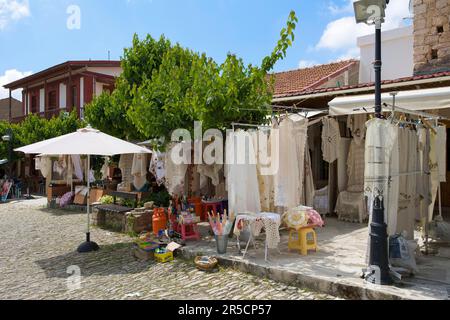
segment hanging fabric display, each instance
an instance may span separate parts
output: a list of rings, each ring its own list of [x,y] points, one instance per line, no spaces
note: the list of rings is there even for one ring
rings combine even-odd
[[[428,207],[428,220],[430,223],[433,219],[434,208],[439,184],[439,177],[438,158],[439,148],[443,148],[437,145],[438,140],[437,137],[437,133],[430,131],[430,147],[429,158],[430,180],[431,202]]]
[[[368,197],[369,211],[372,212],[374,199],[380,197],[383,199],[385,220],[388,226],[388,234],[392,235],[396,233],[397,225],[397,210],[399,189],[398,178],[399,159],[398,146],[398,127],[385,120],[375,118],[367,121],[367,132],[366,136],[364,185],[365,195]]]
[[[349,115],[347,121],[347,126],[350,130],[352,134],[354,142],[359,145],[363,143],[366,136],[366,128],[367,114],[359,114],[355,115]]]
[[[301,204],[301,195],[303,191],[302,181],[303,182],[305,151],[307,136],[308,119],[295,115],[292,117],[288,117],[282,121],[279,127],[279,168],[277,173],[274,178],[275,204],[276,206],[289,209],[296,207]]]
[[[102,180],[106,180],[109,176],[109,165],[110,157],[104,157],[104,163],[101,169]]]
[[[82,164],[80,155],[71,155],[71,161],[73,165],[75,177],[79,180],[84,181],[84,177]]]
[[[256,155],[252,137],[248,132],[241,131],[232,132],[227,135],[225,147],[226,156],[225,175],[227,183],[228,199],[229,212],[235,215],[248,212],[253,213],[257,213],[261,212],[261,206],[256,164]]]
[[[190,142],[182,142],[180,143],[173,143],[169,145],[168,150],[165,156],[165,185],[169,194],[174,195],[184,195],[184,186],[186,175],[187,170],[190,162],[190,157],[191,149]]]
[[[439,126],[436,128],[437,134],[437,142],[436,142],[438,146],[442,146],[437,150],[437,159],[439,174],[439,181],[442,182],[446,182],[447,167],[446,164],[446,149],[447,148],[443,147],[447,145],[447,128],[444,126]]]
[[[152,173],[156,180],[157,185],[160,186],[165,183],[165,153],[162,153],[158,151],[157,152],[153,152],[149,169],[150,173]]]
[[[365,159],[365,144],[358,144],[354,139],[350,144],[349,152],[347,162],[347,175],[348,173],[347,191],[356,192],[362,192],[364,189],[364,181]]]
[[[52,169],[51,159],[49,157],[45,156],[41,157],[36,157],[35,160],[35,169],[40,171],[43,177],[47,179],[50,177],[51,177]]]
[[[146,176],[148,171],[147,168],[147,154],[135,154],[134,153],[132,166],[131,170],[131,174],[133,177],[133,186],[134,186],[136,190],[142,190],[145,186],[147,184],[147,180]]]
[[[314,203],[315,189],[314,181],[312,172],[311,161],[311,157],[309,149],[307,149],[305,153],[304,175],[303,186],[304,186],[302,196],[301,203],[302,203],[309,207],[313,207]]]
[[[271,144],[269,131],[264,131],[260,130],[250,132],[253,140],[253,144],[257,152],[257,164],[258,182],[260,194],[261,210],[269,212],[274,210],[274,180],[273,182],[274,176],[271,174],[265,174],[268,172],[263,172],[264,168],[270,167],[271,163],[267,163],[269,159],[272,161],[274,161],[271,154]]]
[[[323,160],[329,163],[331,163],[338,159],[339,152],[338,148],[340,144],[340,137],[341,139],[340,133],[339,124],[337,120],[333,118],[325,117],[322,122],[323,122],[322,137],[322,146]]]

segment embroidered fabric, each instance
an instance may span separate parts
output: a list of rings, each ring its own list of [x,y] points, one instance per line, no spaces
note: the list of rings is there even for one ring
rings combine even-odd
[[[234,233],[237,236],[239,236],[242,230],[248,228],[252,234],[253,238],[259,236],[263,228],[266,234],[266,243],[268,248],[272,249],[277,248],[280,241],[279,226],[280,228],[281,220],[280,214],[263,212],[259,214],[246,215],[246,214],[241,215],[237,215],[235,224]]]
[[[152,173],[156,180],[157,185],[160,186],[165,183],[165,153],[162,153],[158,151],[159,152],[153,152],[149,169],[150,173]]]
[[[148,171],[147,168],[147,155],[145,154],[134,154],[133,159],[132,167],[131,169],[131,173],[133,177],[133,184],[136,190],[140,190],[144,187],[147,182],[146,176]]]
[[[356,115],[349,115],[347,119],[347,126],[350,130],[352,134],[353,138],[357,145],[364,144],[364,140],[366,136],[366,128],[367,114],[358,114]]]
[[[253,140],[251,136],[248,132],[240,131],[231,132],[227,135],[225,147],[226,153],[225,175],[227,184],[229,212],[231,213],[248,212],[257,213],[261,212],[261,206],[259,188],[257,174],[255,149],[253,144]]]
[[[184,192],[184,184],[188,167],[190,152],[191,148],[189,142],[182,142],[180,143],[173,143],[168,147],[168,151],[165,156],[165,185],[170,195],[182,195]],[[175,163],[172,153],[173,151],[175,155],[178,150],[179,152],[180,159],[176,160],[176,161],[180,160],[180,163]]]
[[[304,164],[305,158],[305,149],[307,138],[307,132],[308,120],[299,116],[294,118],[292,117],[284,119],[279,126],[279,168],[274,178],[275,206],[281,207],[289,209],[300,205],[303,191]]]
[[[341,139],[340,133],[339,124],[337,120],[333,118],[324,117],[322,121],[323,125],[322,132],[322,146],[323,160],[329,163],[331,163],[338,159],[339,154],[338,153],[338,147],[340,143],[340,137]]]
[[[133,161],[133,154],[124,154],[120,156],[120,158],[118,166],[121,171],[122,175],[122,182],[132,184],[133,177],[131,173]]]

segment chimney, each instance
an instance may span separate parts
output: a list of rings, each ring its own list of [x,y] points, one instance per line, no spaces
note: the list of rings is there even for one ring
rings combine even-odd
[[[412,0],[414,9],[414,75],[420,75],[446,71],[450,71],[450,0]]]

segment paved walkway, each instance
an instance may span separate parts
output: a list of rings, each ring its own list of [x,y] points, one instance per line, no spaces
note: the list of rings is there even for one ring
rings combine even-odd
[[[331,296],[311,292],[227,268],[215,273],[204,273],[195,269],[192,262],[178,259],[171,263],[162,264],[138,262],[131,255],[132,240],[127,236],[98,229],[92,230],[92,238],[101,245],[101,251],[82,255],[75,252],[76,247],[84,240],[85,215],[44,210],[45,199],[0,204],[0,299],[213,299],[217,300],[250,299],[295,299],[299,300],[314,299],[335,299]],[[81,269],[81,288],[77,289],[77,279],[66,272],[71,265]]]

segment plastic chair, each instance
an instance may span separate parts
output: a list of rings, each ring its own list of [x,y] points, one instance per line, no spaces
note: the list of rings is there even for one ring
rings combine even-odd
[[[223,202],[219,201],[221,202],[203,202],[202,205],[203,209],[201,219],[203,221],[207,221],[208,219],[208,212],[212,212],[215,214],[219,213],[219,214],[223,213]]]
[[[195,240],[199,241],[200,239],[200,235],[197,224],[195,223],[191,223],[193,224],[181,224],[181,234],[182,240],[186,241],[187,240]]]
[[[298,230],[291,229],[289,232],[288,251],[293,250],[299,250],[300,254],[307,255],[309,250],[314,250],[316,253],[318,249],[317,244],[317,237],[316,233],[314,229],[310,227],[305,227],[307,228],[302,228]],[[312,235],[311,239],[308,239],[308,235]],[[297,233],[297,237],[295,237],[295,233]]]

